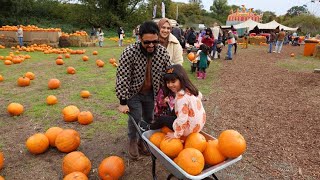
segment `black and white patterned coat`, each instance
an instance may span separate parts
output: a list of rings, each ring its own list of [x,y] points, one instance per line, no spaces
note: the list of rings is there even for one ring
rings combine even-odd
[[[122,105],[127,103],[121,103],[129,99],[133,96],[138,93],[143,85],[145,78],[146,72],[147,58],[145,54],[143,54],[140,44],[140,42],[138,42],[128,46],[123,52],[119,60],[119,67],[117,68],[116,81],[116,95]],[[159,89],[162,79],[162,75],[165,71],[167,67],[171,65],[170,61],[170,57],[165,47],[161,46],[162,45],[157,45],[157,46],[151,60],[152,60],[151,71],[153,90],[155,96]]]

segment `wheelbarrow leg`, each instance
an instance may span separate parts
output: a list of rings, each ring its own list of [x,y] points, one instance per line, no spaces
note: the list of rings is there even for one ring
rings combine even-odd
[[[152,162],[152,170],[153,180],[157,180],[156,171],[156,158],[151,152]]]
[[[218,180],[217,176],[213,173],[212,175],[215,180]]]

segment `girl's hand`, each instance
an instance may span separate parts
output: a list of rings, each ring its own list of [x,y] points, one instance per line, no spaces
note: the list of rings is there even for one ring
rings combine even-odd
[[[177,137],[175,137],[173,132],[168,132],[165,137],[166,141],[167,139],[170,140],[175,138]]]
[[[164,102],[167,103],[171,102],[170,101],[169,97],[168,96],[164,98]]]

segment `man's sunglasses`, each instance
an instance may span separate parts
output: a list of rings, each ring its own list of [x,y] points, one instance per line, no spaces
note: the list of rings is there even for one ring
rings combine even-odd
[[[152,43],[153,44],[157,44],[161,41],[157,40],[151,41],[145,40],[147,41],[142,41],[144,45],[145,43],[147,45]]]

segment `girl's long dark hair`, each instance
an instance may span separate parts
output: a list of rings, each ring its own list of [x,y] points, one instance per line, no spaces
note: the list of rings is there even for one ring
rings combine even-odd
[[[165,97],[168,96],[171,91],[170,90],[166,85],[166,82],[174,80],[179,79],[181,84],[181,88],[186,91],[186,90],[190,92],[192,94],[196,96],[200,95],[199,94],[199,92],[197,88],[193,85],[186,72],[182,66],[178,64],[177,64],[169,67],[166,74],[164,75],[163,79],[165,84],[163,89],[164,91],[164,95]]]

